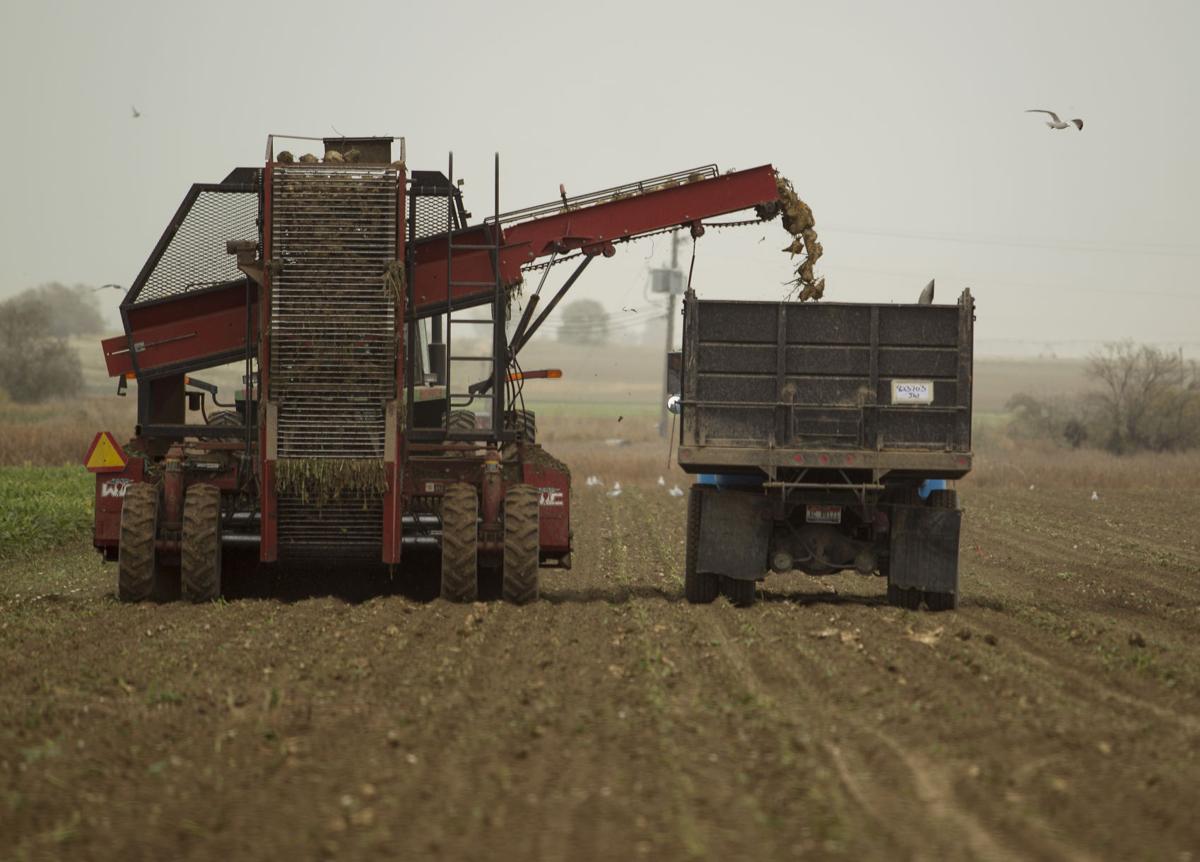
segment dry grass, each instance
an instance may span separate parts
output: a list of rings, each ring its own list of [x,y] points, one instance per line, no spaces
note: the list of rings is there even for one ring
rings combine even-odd
[[[564,411],[538,416],[538,440],[552,454],[570,466],[575,486],[582,488],[587,475],[597,475],[607,486],[618,480],[624,485],[655,485],[659,476],[663,476],[669,485],[678,483],[685,488],[692,480],[674,462],[674,450],[668,455],[669,438],[659,436],[656,416],[641,411],[618,422],[610,416],[575,415]]]
[[[1200,489],[1200,453],[1117,456],[1094,450],[1073,451],[1042,444],[1013,441],[998,430],[979,437],[974,471],[964,482],[980,487],[1057,487],[1087,490],[1146,488]],[[565,411],[539,415],[539,440],[552,454],[569,465],[579,488],[588,475],[597,475],[608,485],[617,480],[624,485],[653,485],[661,475],[670,484],[685,486],[692,480],[675,465],[673,449],[668,460],[668,440],[658,435],[655,416],[639,410],[619,422],[610,416],[580,415]],[[97,430],[111,430],[121,442],[131,437],[135,418],[135,399],[108,396],[36,405],[0,404],[0,466],[79,464]]]
[[[1070,488],[1089,493],[1094,490],[1102,494],[1105,489],[1200,489],[1200,452],[1177,454],[1143,454],[1118,456],[1097,450],[1072,450],[1031,443],[1020,446],[1003,446],[977,451],[973,471],[964,482],[980,487],[1021,487]]]
[[[18,405],[7,402],[0,403],[0,466],[40,465],[53,466],[81,463],[96,432],[106,430],[113,432],[120,443],[131,437],[136,418],[136,403],[134,397],[120,398],[110,396],[66,401],[54,401],[38,405]]]

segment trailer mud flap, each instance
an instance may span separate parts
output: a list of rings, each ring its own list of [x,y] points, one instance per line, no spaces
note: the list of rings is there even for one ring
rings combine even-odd
[[[718,574],[733,578],[749,580],[763,578],[767,567],[767,559],[773,524],[773,509],[770,499],[759,494],[705,489],[702,498],[697,568],[701,572]]]
[[[897,587],[940,593],[958,593],[958,562],[959,538],[962,515],[961,510],[908,506],[896,506],[893,510],[890,555],[889,584]]]

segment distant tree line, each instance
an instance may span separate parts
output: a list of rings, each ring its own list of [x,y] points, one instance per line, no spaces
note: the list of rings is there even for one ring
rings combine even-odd
[[[27,403],[39,402],[49,398],[77,395],[82,385],[82,370],[78,354],[68,340],[72,336],[100,333],[104,327],[95,293],[92,288],[84,285],[67,286],[59,283],[48,283],[22,292],[0,303],[0,390],[13,401]]]
[[[1194,361],[1185,361],[1179,353],[1125,341],[1112,343],[1087,358],[1086,374],[1093,388],[1079,396],[1045,399],[1022,393],[1013,397],[1006,407],[1015,414],[1015,431],[1024,436],[1052,439],[1074,448],[1086,446],[1102,448],[1115,454],[1182,451],[1200,447],[1200,366]]]

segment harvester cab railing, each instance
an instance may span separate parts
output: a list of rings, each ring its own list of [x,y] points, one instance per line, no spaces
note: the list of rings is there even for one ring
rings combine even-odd
[[[444,308],[434,318],[434,331],[430,346],[431,365],[444,393],[439,428],[410,427],[410,435],[413,440],[501,441],[513,438],[502,420],[506,409],[504,380],[508,363],[506,329],[508,293],[500,271],[501,231],[493,227],[482,234],[467,228],[462,203],[455,184],[454,160],[452,152],[448,160],[447,180],[452,193],[446,196],[446,292]],[[465,278],[455,275],[455,260],[459,252],[485,252],[489,257],[490,278]],[[489,301],[469,309],[456,309],[455,300],[457,294],[485,294]],[[494,214],[499,217],[499,154],[494,157]],[[464,343],[456,348],[455,333],[459,329],[462,336],[480,327],[484,339],[462,339]],[[417,343],[417,316],[409,316],[409,343]],[[473,383],[481,378],[490,381],[490,395],[484,396]],[[407,393],[410,417],[416,379],[410,374]],[[470,418],[465,424],[453,421],[459,411]],[[479,407],[487,406],[488,419],[485,428]],[[473,346],[477,349],[486,343],[487,353],[466,352]],[[439,329],[445,341],[438,343]]]

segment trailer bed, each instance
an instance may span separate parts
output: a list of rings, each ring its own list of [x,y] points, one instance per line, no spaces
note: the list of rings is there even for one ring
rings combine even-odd
[[[889,473],[956,479],[970,471],[974,301],[968,290],[952,305],[757,302],[687,299],[685,307],[679,464],[688,472],[773,471],[785,467],[870,470],[876,480]]]

